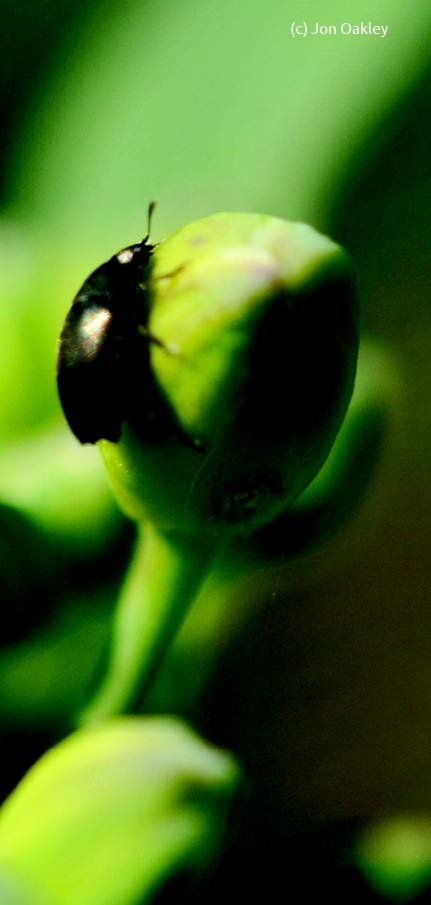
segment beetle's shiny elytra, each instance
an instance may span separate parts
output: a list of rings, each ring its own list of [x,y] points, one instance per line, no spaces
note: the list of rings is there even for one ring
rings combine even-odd
[[[75,297],[61,333],[58,361],[57,380],[60,400],[70,428],[82,443],[94,443],[101,439],[115,441],[119,439],[123,422],[127,420],[138,421],[141,428],[147,421],[153,431],[157,422],[155,397],[156,392],[149,365],[149,344],[156,341],[148,332],[148,284],[151,254],[155,246],[149,242],[147,235],[141,242],[123,249],[95,270],[87,279]],[[149,225],[154,204],[149,207]]]

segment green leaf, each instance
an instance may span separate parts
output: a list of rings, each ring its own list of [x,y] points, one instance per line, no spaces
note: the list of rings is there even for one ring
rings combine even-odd
[[[366,133],[422,73],[429,59],[430,4],[423,0],[407,7],[401,0],[381,0],[378,9],[355,2],[348,7],[340,0],[331,0],[324,17],[337,24],[372,19],[389,24],[386,38],[345,36],[292,38],[290,29],[293,18],[306,15],[310,30],[322,17],[321,2],[309,0],[303,13],[281,0],[269,0],[263,13],[260,0],[234,5],[228,0],[208,0],[204,3],[157,0],[123,2],[95,3],[78,40],[59,49],[50,84],[44,83],[39,102],[22,130],[20,150],[10,177],[16,189],[14,207],[48,233],[61,233],[63,242],[92,240],[84,255],[90,269],[93,251],[122,245],[144,233],[146,205],[154,196],[160,203],[158,232],[170,232],[176,225],[217,209],[267,210],[321,225],[327,199],[331,198],[348,161],[356,153]]]

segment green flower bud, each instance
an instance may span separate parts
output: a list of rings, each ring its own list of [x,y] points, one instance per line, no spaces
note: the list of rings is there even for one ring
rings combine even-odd
[[[92,273],[76,296],[61,335],[58,374],[59,393],[69,424],[81,442],[99,442],[112,485],[124,510],[141,524],[135,557],[121,594],[113,629],[113,641],[105,678],[94,700],[83,711],[79,719],[90,724],[136,704],[225,541],[251,536],[280,516],[311,482],[327,457],[345,415],[353,387],[357,359],[358,329],[352,266],[341,248],[309,227],[261,215],[223,213],[192,223],[156,247],[145,240],[120,252]]]
[[[352,859],[356,867],[361,869],[371,888],[389,900],[396,902],[409,902],[419,896],[421,900],[426,901],[424,894],[431,884],[431,821],[427,815],[411,813],[391,816],[371,823],[362,830],[353,848]]]
[[[218,850],[224,834],[226,821],[239,778],[239,769],[231,756],[208,745],[178,720],[162,718],[140,719],[124,718],[105,723],[102,727],[75,733],[49,752],[34,766],[0,810],[0,890],[2,881],[11,892],[8,902],[26,905],[25,891],[31,891],[27,901],[41,905],[132,905],[149,902],[164,883],[177,873],[200,871]],[[22,898],[11,898],[14,889],[22,891]]]
[[[216,535],[248,533],[277,517],[313,479],[328,454],[344,416],[353,387],[358,343],[358,329],[351,263],[341,248],[309,227],[259,214],[217,214],[189,225],[156,247],[152,255],[148,333],[150,338],[150,365],[160,396],[179,429],[159,443],[147,442],[144,434],[125,422],[119,442],[102,441],[101,448],[114,489],[125,510],[138,520],[152,520],[162,531],[203,532]]]

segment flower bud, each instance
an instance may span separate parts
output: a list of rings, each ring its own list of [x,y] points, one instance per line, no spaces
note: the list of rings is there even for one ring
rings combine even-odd
[[[344,416],[353,389],[358,343],[358,327],[351,262],[341,248],[306,225],[254,214],[221,213],[190,224],[155,248],[152,258],[148,328],[150,348],[149,364],[162,402],[177,428],[158,442],[147,440],[136,419],[125,423],[118,443],[101,442],[102,451],[115,491],[125,510],[136,519],[152,519],[161,529],[218,534],[247,534],[277,517],[313,479],[328,454]],[[136,410],[139,406],[139,394],[145,395],[145,384],[136,383]]]
[[[408,813],[406,814],[394,814],[369,823],[363,827],[353,847],[352,856],[353,863],[362,871],[370,887],[387,901],[408,902],[415,900],[426,902],[431,884],[431,821],[426,813]]]
[[[10,901],[15,905],[11,891],[23,889],[23,899],[16,899],[17,905],[27,905],[24,890],[32,890],[31,902],[37,905],[132,905],[149,902],[164,883],[177,873],[200,871],[217,851],[224,834],[226,821],[239,778],[239,771],[233,757],[208,745],[178,720],[163,718],[124,718],[105,722],[101,727],[75,733],[46,754],[30,771],[0,810],[0,876],[11,890]]]

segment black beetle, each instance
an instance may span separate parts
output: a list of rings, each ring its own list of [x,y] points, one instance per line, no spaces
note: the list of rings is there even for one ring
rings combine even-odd
[[[81,443],[94,443],[103,438],[114,442],[119,439],[123,422],[128,419],[150,439],[158,432],[166,433],[167,420],[165,407],[158,394],[149,366],[149,344],[159,342],[147,329],[149,312],[148,285],[151,255],[155,246],[148,241],[154,203],[150,203],[148,214],[148,232],[142,241],[123,249],[92,272],[76,295],[61,332],[57,371],[58,392],[65,415],[71,429]]]

